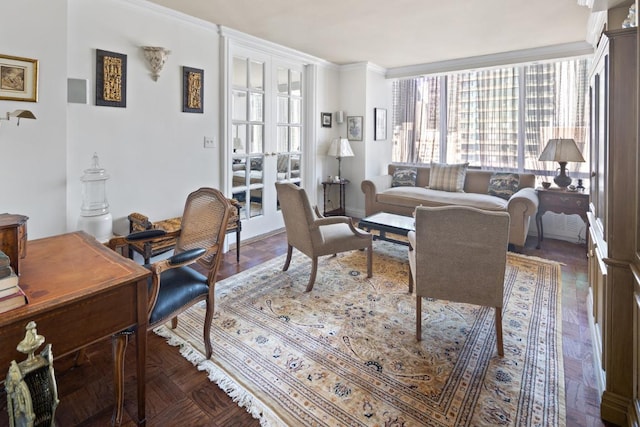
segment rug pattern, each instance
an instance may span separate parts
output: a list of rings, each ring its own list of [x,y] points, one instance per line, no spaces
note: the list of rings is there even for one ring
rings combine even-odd
[[[311,293],[304,293],[310,269],[309,258],[295,253],[289,271],[282,272],[283,256],[216,284],[216,310],[212,330],[214,352],[210,361],[203,358],[202,327],[204,308],[196,305],[181,316],[177,330],[162,326],[155,332],[168,338],[169,344],[180,345],[182,354],[193,363],[265,425],[364,426],[563,426],[565,418],[562,361],[560,300],[560,264],[509,253],[505,284],[505,306],[503,314],[504,358],[497,356],[493,308],[428,299],[423,302],[423,333],[421,343],[415,340],[415,296],[408,293],[408,268],[406,248],[377,240],[374,244],[374,277],[367,279],[365,253],[357,251],[320,259],[316,284]]]

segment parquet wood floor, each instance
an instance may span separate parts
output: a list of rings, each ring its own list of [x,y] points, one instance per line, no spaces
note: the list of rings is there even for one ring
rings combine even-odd
[[[197,371],[192,364],[180,356],[177,348],[167,345],[162,338],[150,332],[148,342],[147,381],[147,426],[259,426],[259,422],[241,408],[213,383],[209,381],[205,373]],[[565,370],[567,426],[593,427],[606,425],[599,418],[599,402],[593,370],[592,347],[588,323],[587,304],[588,285],[585,246],[547,238],[539,251],[535,249],[536,239],[531,236],[523,250],[524,254],[551,259],[563,263],[562,269],[563,345]],[[71,357],[55,359],[55,365],[60,401],[56,417],[58,426],[109,426],[113,407],[111,350],[110,339],[88,347],[86,354],[88,359],[75,368]],[[284,232],[242,244],[240,262],[236,264],[234,249],[226,255],[219,276],[221,280],[286,252],[286,238]],[[134,345],[130,344],[126,361],[127,365],[125,383],[126,403],[123,427],[136,425],[131,417],[136,414]],[[6,410],[6,394],[3,387],[0,393],[0,426],[8,426],[8,416]]]

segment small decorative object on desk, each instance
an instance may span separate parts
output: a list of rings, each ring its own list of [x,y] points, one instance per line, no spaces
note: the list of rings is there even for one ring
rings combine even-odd
[[[28,302],[25,294],[18,284],[19,280],[19,276],[14,271],[10,264],[10,259],[4,252],[0,251],[0,313],[25,305]]]
[[[17,346],[18,351],[27,355],[27,359],[19,363],[13,360],[10,365],[6,379],[6,385],[9,419],[10,426],[53,426],[55,419],[55,411],[59,402],[57,392],[57,387],[53,367],[53,356],[51,350],[51,344],[47,344],[39,356],[33,353],[44,343],[45,337],[37,334],[36,323],[32,321],[27,323],[25,337]]]
[[[551,183],[546,181],[544,182],[542,182],[542,187],[545,189],[549,189],[551,185]]]

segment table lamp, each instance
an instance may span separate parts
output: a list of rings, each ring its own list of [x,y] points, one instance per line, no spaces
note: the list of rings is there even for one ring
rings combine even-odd
[[[340,137],[332,141],[332,142],[327,153],[328,156],[333,156],[337,158],[339,165],[338,176],[340,180],[342,180],[341,169],[341,157],[353,157],[354,153],[347,138]]]
[[[550,139],[544,149],[539,158],[540,161],[555,161],[559,163],[560,167],[560,174],[553,178],[557,186],[564,189],[571,184],[571,178],[567,175],[566,170],[567,162],[585,162],[585,161],[577,146],[575,141],[572,139]]]

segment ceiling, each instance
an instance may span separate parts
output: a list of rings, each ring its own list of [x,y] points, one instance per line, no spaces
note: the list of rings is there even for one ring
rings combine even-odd
[[[541,47],[585,40],[590,9],[578,4],[578,0],[309,0],[152,0],[151,2],[213,23],[222,25],[311,55],[338,64],[346,64],[366,61],[385,68],[391,68]]]

